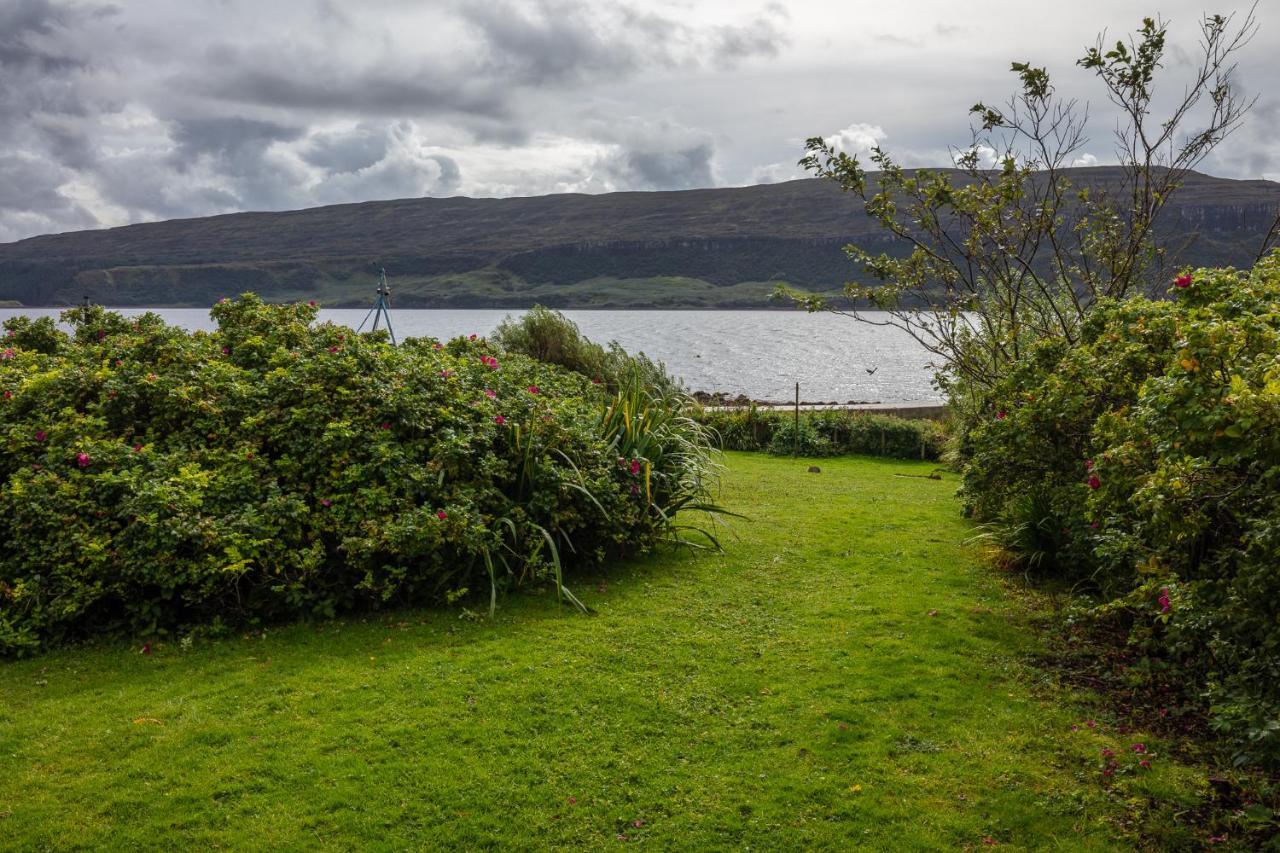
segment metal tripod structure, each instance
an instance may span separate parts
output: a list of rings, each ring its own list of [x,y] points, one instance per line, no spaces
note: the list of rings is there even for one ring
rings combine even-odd
[[[384,268],[379,267],[380,271],[379,285],[377,289],[377,297],[375,303],[356,331],[361,332],[372,316],[372,324],[371,331],[377,331],[380,320],[385,319],[386,327],[390,335],[393,346],[397,343],[391,322],[390,313],[390,290],[387,282]]]

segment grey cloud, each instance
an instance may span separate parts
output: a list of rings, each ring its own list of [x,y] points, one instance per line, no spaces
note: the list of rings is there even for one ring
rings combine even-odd
[[[274,123],[236,117],[218,118],[184,119],[178,122],[173,136],[178,148],[174,155],[175,163],[187,163],[194,158],[207,154],[232,158],[255,152],[276,141],[284,141],[298,138],[302,134],[298,129]]]
[[[393,154],[371,166],[354,172],[332,173],[312,191],[311,196],[318,202],[331,203],[371,199],[390,199],[414,197],[451,195],[457,189],[461,174],[458,165],[451,158],[441,155],[431,155],[420,157],[397,156]]]
[[[524,85],[540,85],[577,79],[590,74],[618,74],[633,70],[639,64],[642,52],[651,45],[648,38],[635,42],[627,40],[624,33],[611,34],[597,27],[586,4],[565,0],[544,0],[526,11],[509,2],[469,3],[460,7],[460,13],[482,39],[486,52],[483,62],[485,71]]]
[[[414,125],[402,122],[385,127],[363,124],[345,132],[330,131],[310,136],[299,154],[310,164],[325,170],[326,174],[309,194],[318,202],[450,195],[457,190],[461,180],[461,171],[456,161],[447,156],[422,150]]]
[[[87,109],[74,78],[75,74],[85,72],[89,67],[88,58],[76,55],[64,38],[77,23],[112,13],[112,7],[78,7],[74,9],[44,0],[14,0],[7,4],[0,4],[0,135],[14,136],[15,131],[27,129],[17,125],[35,112],[83,115]]]
[[[362,115],[404,112],[415,113],[448,112],[501,116],[507,113],[507,97],[486,83],[461,77],[441,77],[431,69],[407,69],[398,74],[382,69],[363,71],[329,66],[253,67],[254,58],[243,56],[236,69],[225,76],[199,71],[185,73],[174,79],[175,86],[188,92],[234,103],[316,111],[334,111]],[[266,61],[274,65],[279,59],[271,58]]]
[[[1280,98],[1267,98],[1259,100],[1249,114],[1243,126],[1232,135],[1212,154],[1208,164],[1211,170],[1216,174],[1240,178],[1254,178],[1265,177],[1271,180],[1280,180],[1280,140],[1275,132],[1280,126]]]
[[[608,185],[620,189],[638,190],[683,189],[715,186],[717,182],[715,167],[715,146],[709,134],[667,122],[647,123],[636,118],[616,126],[605,132],[613,136],[614,148],[596,164],[596,171],[605,175]]]
[[[460,2],[450,7],[475,42],[443,60],[389,56],[380,61],[359,66],[335,62],[332,57],[270,44],[245,46],[225,40],[205,50],[206,63],[178,72],[170,82],[179,91],[241,105],[330,112],[369,116],[447,114],[474,122],[487,138],[519,138],[524,128],[511,130],[522,90],[628,76],[648,66],[669,68],[710,62],[726,66],[754,56],[775,56],[786,39],[780,24],[786,17],[775,8],[742,25],[696,27],[627,5],[604,5],[576,0],[533,0],[521,4],[502,0],[488,3]],[[377,33],[365,33],[374,43]]]
[[[641,189],[684,189],[711,186],[715,184],[712,164],[715,148],[709,143],[699,143],[688,147],[669,150],[627,150],[622,159],[629,177],[631,187]]]
[[[733,26],[720,26],[714,30],[713,60],[720,66],[731,66],[742,60],[756,56],[774,57],[789,40],[781,24],[787,17],[784,9],[772,3],[764,13],[746,24]]]
[[[68,177],[67,171],[42,159],[20,154],[0,154],[0,240],[10,240],[49,230],[67,230],[90,227],[96,223],[95,217],[74,200],[66,196],[58,189]]]
[[[438,182],[439,195],[451,193],[459,187],[461,180],[461,172],[456,161],[449,157],[441,155],[437,155],[432,158],[440,168],[440,176]]]
[[[388,149],[388,138],[386,132],[367,126],[362,126],[350,133],[323,132],[309,138],[307,148],[303,150],[302,157],[309,163],[332,172],[352,172],[372,165],[383,159]]]
[[[58,29],[65,27],[72,16],[69,9],[55,5],[47,0],[16,0],[8,5],[0,7],[0,66],[9,69],[26,66],[33,67],[45,72],[58,71],[79,67],[83,64],[79,59],[61,54],[48,42]]]

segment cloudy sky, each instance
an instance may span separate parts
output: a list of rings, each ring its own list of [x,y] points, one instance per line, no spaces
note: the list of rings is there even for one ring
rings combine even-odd
[[[1011,92],[1010,59],[1048,65],[1063,93],[1100,101],[1096,85],[1072,63],[1104,27],[1116,36],[1157,11],[1171,22],[1170,81],[1180,79],[1203,7],[1198,0],[1166,0],[1158,7],[1122,0],[987,0],[967,5],[942,0],[763,2],[748,0],[359,0],[0,0],[0,243],[42,233],[235,211],[291,209],[338,202],[421,196],[498,196],[741,185],[795,178],[805,136],[838,136],[850,151],[881,143],[911,165],[946,164],[949,146],[968,139],[967,107],[977,100],[998,101]],[[1241,57],[1239,83],[1259,100],[1249,122],[1202,167],[1223,177],[1280,177],[1280,10],[1267,0],[1258,9],[1261,31]],[[1110,162],[1112,117],[1096,102],[1083,162]]]

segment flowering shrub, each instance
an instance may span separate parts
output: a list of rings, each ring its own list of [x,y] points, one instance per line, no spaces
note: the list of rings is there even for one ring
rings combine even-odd
[[[47,321],[7,320],[4,343],[15,355],[0,362],[0,654],[20,653],[71,638],[104,632],[162,633],[213,621],[240,623],[337,612],[433,598],[465,588],[499,588],[522,579],[550,579],[564,596],[561,567],[646,549],[669,532],[674,510],[704,504],[710,473],[705,446],[686,436],[677,453],[665,453],[661,435],[621,466],[604,419],[611,397],[582,376],[492,347],[483,340],[409,341],[394,348],[380,334],[362,335],[332,324],[316,325],[313,305],[269,306],[250,296],[215,306],[216,333],[190,333],[166,325],[154,314],[131,320],[93,307],[65,312],[71,336]],[[678,494],[637,484],[683,483]]]
[[[964,467],[963,497],[978,519],[995,523],[996,537],[1026,563],[1039,552],[1038,567],[1092,586],[1103,603],[1097,613],[1128,621],[1133,642],[1181,683],[1204,691],[1218,727],[1233,738],[1241,760],[1280,760],[1280,254],[1273,254],[1249,273],[1200,269],[1172,281],[1170,301],[1137,299],[1099,305],[1086,322],[1077,348],[1046,342],[979,404],[968,404],[955,449]],[[1045,533],[1036,546],[1028,546],[1023,534],[1029,525]]]

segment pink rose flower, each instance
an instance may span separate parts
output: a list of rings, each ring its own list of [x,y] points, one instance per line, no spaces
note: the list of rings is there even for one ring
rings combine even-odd
[[[1184,289],[1190,286],[1193,282],[1192,276],[1189,274],[1181,274],[1174,279],[1174,285],[1180,289]]]
[[[88,467],[91,461],[88,454],[82,452],[77,455],[76,459],[78,466],[83,469]]]
[[[436,517],[440,520],[444,520],[448,517],[446,512],[443,510],[438,510],[436,513]]]
[[[1101,487],[1101,482],[1097,475],[1092,475],[1088,478],[1087,483],[1090,489],[1096,490]]]
[[[500,425],[505,425],[506,421],[505,417],[501,415],[497,415],[494,419],[495,424]]]

